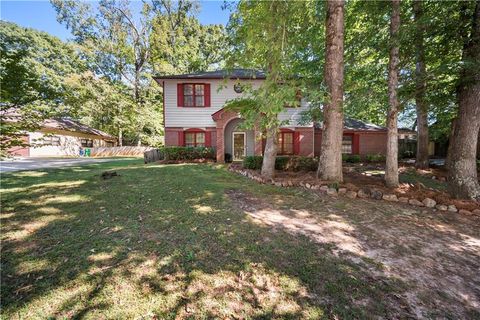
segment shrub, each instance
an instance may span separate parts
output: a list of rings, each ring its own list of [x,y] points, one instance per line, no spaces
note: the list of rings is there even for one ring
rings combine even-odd
[[[210,147],[165,147],[160,149],[162,153],[163,152],[165,160],[184,160],[205,159],[215,159],[215,149]]]
[[[362,160],[361,159],[360,155],[342,154],[342,160],[349,163],[358,163]]]
[[[318,159],[309,157],[295,156],[280,156],[276,158],[275,165],[275,169],[283,171],[315,171],[318,166]],[[263,160],[263,156],[249,156],[244,158],[243,164],[244,168],[256,170],[261,169]]]
[[[263,157],[261,156],[248,156],[244,158],[243,163],[243,167],[247,169],[257,170],[261,169],[263,160]]]
[[[287,167],[289,163],[290,157],[286,156],[279,156],[281,157],[277,157],[275,161],[275,169],[278,170],[286,170]]]
[[[386,158],[384,155],[378,154],[369,154],[371,155],[366,155],[366,158],[367,162],[383,162],[387,159]]]

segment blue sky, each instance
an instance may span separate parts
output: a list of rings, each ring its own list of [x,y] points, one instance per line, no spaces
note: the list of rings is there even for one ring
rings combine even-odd
[[[7,21],[14,22],[22,26],[34,28],[43,31],[45,31],[62,39],[65,40],[71,37],[70,32],[63,26],[56,21],[56,14],[49,1],[44,0],[38,1],[8,1],[0,0],[0,18]],[[221,8],[224,2],[223,1],[200,1],[201,8],[198,17],[202,24],[225,24],[228,22],[229,12]],[[141,1],[136,2],[140,4]]]

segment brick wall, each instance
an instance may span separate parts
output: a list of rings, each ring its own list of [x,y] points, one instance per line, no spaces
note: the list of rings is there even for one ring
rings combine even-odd
[[[299,140],[300,138],[299,145],[299,155],[304,156],[312,157],[314,153],[314,129],[312,128],[298,127],[294,130],[299,133]]]
[[[359,151],[360,155],[375,154],[386,154],[386,150],[387,134],[388,133],[384,132],[379,133],[359,133],[359,141],[360,149]]]

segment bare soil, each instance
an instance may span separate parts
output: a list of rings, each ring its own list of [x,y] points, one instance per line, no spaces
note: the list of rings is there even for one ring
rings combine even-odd
[[[336,198],[319,194],[316,201],[298,200],[295,206],[287,199],[261,199],[252,194],[231,190],[228,194],[231,200],[255,222],[273,229],[307,237],[319,245],[319,250],[327,244],[332,244],[334,253],[348,259],[368,270],[373,282],[384,278],[397,279],[406,284],[405,292],[392,298],[385,297],[397,318],[480,319],[480,218],[476,216],[464,216],[453,213],[441,213],[413,208],[407,205],[389,203],[382,201]]]

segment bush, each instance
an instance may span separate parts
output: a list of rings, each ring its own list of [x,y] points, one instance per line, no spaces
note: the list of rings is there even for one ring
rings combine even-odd
[[[342,154],[342,159],[344,162],[353,163],[358,163],[362,160],[361,159],[360,155]]]
[[[257,170],[261,169],[263,160],[263,157],[261,156],[248,156],[244,158],[243,163],[243,167],[247,169]]]
[[[276,158],[275,165],[275,170],[288,171],[315,171],[318,166],[318,159],[309,157],[295,156],[280,156]],[[249,156],[244,158],[243,164],[244,168],[249,169],[257,170],[261,169],[263,160],[263,156]]]
[[[165,160],[184,160],[205,159],[216,159],[215,154],[215,149],[210,147],[165,147],[160,149],[160,152],[163,152]]]
[[[366,155],[366,158],[367,162],[383,162],[387,159],[386,158],[384,155],[378,154],[372,154],[370,155]]]

